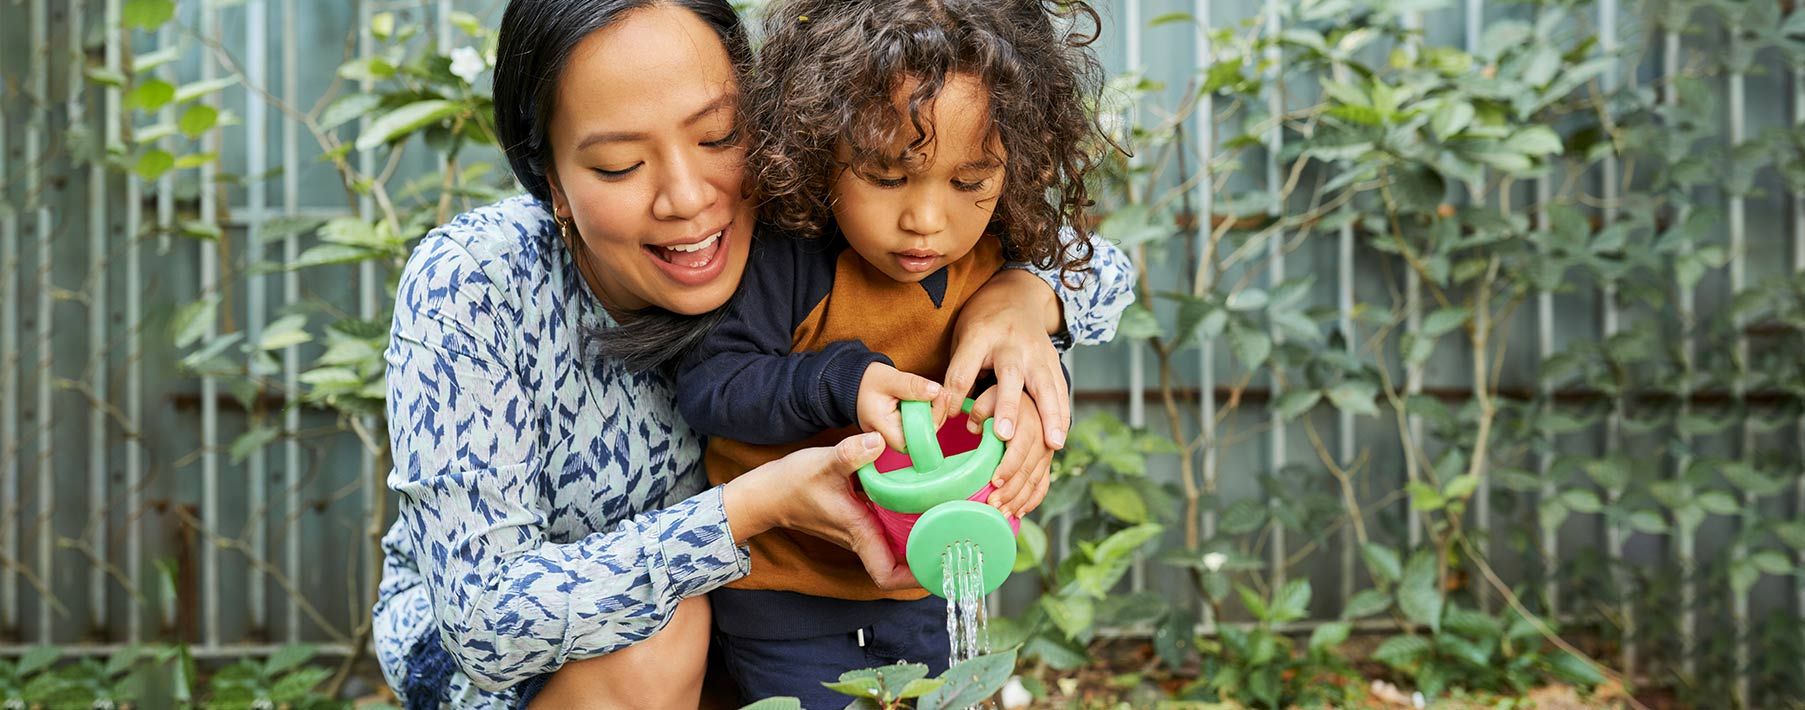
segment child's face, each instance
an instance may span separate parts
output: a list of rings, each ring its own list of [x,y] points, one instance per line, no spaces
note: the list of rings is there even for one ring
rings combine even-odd
[[[911,80],[899,86],[892,100],[904,128],[886,155],[903,156],[893,164],[842,168],[832,188],[832,207],[839,228],[859,255],[891,278],[901,282],[917,282],[968,253],[986,231],[1005,181],[1004,151],[989,129],[989,108],[985,89],[976,77],[966,74],[951,74],[935,102],[924,108],[922,118],[934,139],[917,152],[904,157],[913,136],[906,117],[908,96],[917,83]],[[839,151],[843,162],[850,158],[850,150],[843,144]]]

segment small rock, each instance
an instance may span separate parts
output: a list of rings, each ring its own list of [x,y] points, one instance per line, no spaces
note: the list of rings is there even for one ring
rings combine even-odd
[[[1001,704],[1004,710],[1014,710],[1027,707],[1033,699],[1032,693],[1023,686],[1019,676],[1012,676],[1002,689],[1000,695]]]

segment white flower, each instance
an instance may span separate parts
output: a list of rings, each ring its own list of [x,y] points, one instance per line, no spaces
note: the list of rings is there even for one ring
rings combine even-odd
[[[1001,691],[1001,705],[1006,710],[1013,710],[1027,707],[1033,699],[1032,693],[1024,687],[1019,676],[1012,676]]]
[[[460,47],[452,51],[450,70],[453,74],[461,78],[467,83],[474,84],[478,75],[488,67],[481,53],[472,47]]]
[[[1203,564],[1209,572],[1215,572],[1221,569],[1228,559],[1227,555],[1219,552],[1212,552],[1206,554],[1203,558]]]
[[[1420,709],[1425,707],[1426,703],[1424,695],[1420,692],[1413,692],[1412,697],[1412,702],[1415,708],[1419,708]]]

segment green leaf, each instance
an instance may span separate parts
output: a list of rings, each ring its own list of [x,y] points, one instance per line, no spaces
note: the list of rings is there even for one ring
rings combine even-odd
[[[901,690],[896,692],[895,697],[902,699],[917,698],[934,691],[945,685],[946,681],[942,679],[923,679],[909,681]]]
[[[1754,465],[1745,461],[1731,461],[1724,464],[1720,472],[1730,483],[1750,495],[1757,497],[1767,497],[1778,493],[1786,487],[1787,482],[1776,477],[1769,477]]]
[[[1031,519],[1023,517],[1020,522],[1020,529],[1017,534],[1017,550],[1012,572],[1022,572],[1039,566],[1044,559],[1048,545],[1048,538],[1043,528]]]
[[[1347,640],[1351,632],[1351,624],[1344,621],[1328,623],[1318,626],[1309,639],[1308,648],[1312,651],[1323,651],[1330,650]]]
[[[1300,389],[1287,392],[1277,401],[1276,409],[1283,419],[1287,421],[1293,420],[1312,409],[1322,399],[1322,391],[1312,389],[1306,390]]]
[[[1333,405],[1338,409],[1358,415],[1378,415],[1378,410],[1375,401],[1377,394],[1377,386],[1364,380],[1349,380],[1341,383],[1328,391],[1328,397]]]
[[[1367,589],[1355,594],[1348,602],[1340,617],[1345,620],[1356,620],[1380,613],[1388,609],[1391,604],[1391,597],[1383,591],[1376,589]]]
[[[174,18],[176,10],[175,0],[127,0],[121,8],[121,20],[124,27],[129,29],[154,30]]]
[[[1244,534],[1259,528],[1266,523],[1267,513],[1265,505],[1259,501],[1244,499],[1231,504],[1224,512],[1220,522],[1221,528],[1224,532],[1231,534]]]
[[[1194,21],[1193,15],[1187,12],[1178,11],[1176,12],[1168,12],[1155,17],[1147,23],[1149,27],[1157,27],[1168,24],[1181,23],[1189,23]]]
[[[939,678],[946,684],[921,697],[917,705],[918,710],[948,710],[973,706],[985,700],[1002,688],[1015,669],[1016,652],[1012,649],[1004,652],[986,655],[964,661],[951,668]]]
[[[1162,330],[1157,319],[1150,309],[1138,303],[1124,311],[1118,326],[1117,337],[1139,340],[1162,337]]]
[[[51,646],[36,646],[21,656],[15,668],[16,675],[21,678],[28,678],[49,667],[61,657],[61,652],[58,648]]]
[[[184,155],[179,157],[175,160],[174,167],[177,169],[185,169],[194,168],[215,161],[218,157],[217,153],[211,152],[203,152]],[[210,238],[218,238],[216,235]]]
[[[1386,640],[1372,653],[1372,658],[1379,661],[1396,670],[1407,671],[1429,655],[1432,649],[1430,641],[1420,636],[1400,635]]]
[[[1423,335],[1431,338],[1438,337],[1459,327],[1471,316],[1471,309],[1463,307],[1440,309],[1432,313],[1425,318],[1422,327]]]
[[[1465,129],[1474,119],[1476,112],[1471,103],[1454,99],[1447,99],[1437,108],[1432,117],[1431,127],[1436,136],[1444,141]]]
[[[1589,489],[1569,489],[1560,493],[1559,498],[1563,505],[1571,511],[1586,514],[1594,514],[1600,512],[1603,508],[1603,504],[1596,492]]]
[[[794,697],[774,697],[765,699],[743,706],[740,710],[803,710],[799,699]]]
[[[1058,595],[1048,595],[1041,598],[1040,604],[1056,627],[1069,639],[1077,639],[1089,632],[1094,619],[1094,606],[1091,598],[1081,595],[1064,596]]]
[[[1456,500],[1468,498],[1475,492],[1480,484],[1480,478],[1473,474],[1461,474],[1448,481],[1443,487],[1442,494],[1445,498]]]
[[[1252,328],[1232,323],[1226,332],[1231,350],[1244,367],[1253,370],[1265,363],[1272,350],[1272,341],[1266,333]]]
[[[181,86],[175,93],[174,100],[178,103],[185,103],[222,90],[238,83],[238,78],[229,76],[224,78],[195,82]]]
[[[137,110],[147,112],[153,112],[168,104],[176,96],[176,88],[170,83],[153,77],[144,79],[135,85],[123,98],[123,107],[128,110]]]
[[[1433,554],[1425,550],[1417,553],[1412,557],[1400,583],[1397,597],[1399,608],[1410,621],[1427,626],[1433,631],[1439,632],[1443,607],[1445,600],[1439,587],[1437,562]]]
[[[314,646],[305,644],[296,644],[283,647],[271,654],[264,667],[264,673],[270,676],[275,676],[305,663],[317,655],[317,650]]]
[[[426,126],[434,124],[461,111],[463,107],[462,103],[441,99],[431,99],[411,103],[398,108],[376,119],[358,137],[355,146],[358,151],[366,151],[401,139]]]
[[[220,111],[205,104],[190,104],[183,112],[178,120],[177,124],[182,133],[190,138],[198,138],[214,127],[217,123]]]
[[[291,314],[269,324],[261,334],[257,347],[261,351],[274,351],[308,342],[313,338],[305,329],[306,316],[302,314]]]
[[[1556,651],[1549,661],[1549,666],[1556,676],[1570,683],[1585,686],[1595,686],[1602,683],[1604,679],[1596,664],[1589,660],[1563,651]]]
[[[168,152],[160,149],[152,148],[141,153],[132,168],[139,178],[147,182],[156,180],[175,166],[175,158]]]
[[[1361,553],[1370,574],[1376,579],[1388,583],[1395,582],[1400,579],[1402,567],[1399,554],[1395,549],[1375,543],[1368,542],[1361,546]]]
[[[327,265],[357,263],[382,257],[381,253],[358,247],[338,244],[321,244],[308,249],[296,260],[287,264],[288,268],[292,270]]]
[[[1645,509],[1635,511],[1628,516],[1627,520],[1630,528],[1646,534],[1666,534],[1669,530],[1666,518],[1656,510]]]
[[[1539,125],[1532,125],[1517,132],[1509,141],[1510,147],[1527,155],[1540,156],[1560,153],[1563,147],[1560,136],[1550,127]]]
[[[838,693],[858,698],[870,698],[877,699],[883,697],[882,687],[873,669],[863,669],[843,673],[836,682],[822,682],[823,686]]]
[[[1287,582],[1274,596],[1271,608],[1271,621],[1280,622],[1287,622],[1302,618],[1307,614],[1312,592],[1309,579],[1295,579]]]
[[[1697,505],[1707,513],[1724,516],[1735,515],[1741,511],[1741,506],[1735,497],[1725,491],[1705,491],[1696,497]]]
[[[230,446],[230,458],[232,465],[237,465],[244,461],[250,454],[275,440],[282,433],[279,428],[267,426],[260,426],[252,429],[236,438]]]
[[[1100,508],[1111,515],[1127,523],[1136,524],[1146,522],[1148,513],[1146,506],[1139,492],[1133,487],[1123,483],[1107,481],[1094,481],[1091,485],[1091,492]]]
[[[208,326],[216,321],[218,307],[222,298],[221,293],[215,292],[203,298],[185,305],[178,311],[171,324],[172,340],[176,349],[185,349],[203,337]]]
[[[331,130],[364,116],[377,109],[383,101],[383,96],[377,94],[356,93],[336,98],[321,114],[317,125],[323,130]]]
[[[1766,574],[1780,576],[1791,574],[1794,570],[1794,566],[1790,558],[1782,552],[1770,549],[1757,551],[1748,558],[1755,568]]]
[[[302,700],[333,675],[336,670],[326,667],[306,667],[297,670],[277,680],[270,690],[270,697],[274,702],[285,705]]]
[[[378,40],[386,41],[393,35],[396,24],[396,18],[393,12],[382,12],[372,15],[370,22],[371,34]]]
[[[1230,294],[1227,298],[1225,304],[1231,311],[1250,311],[1264,308],[1270,301],[1269,295],[1266,291],[1255,288],[1244,288]]]

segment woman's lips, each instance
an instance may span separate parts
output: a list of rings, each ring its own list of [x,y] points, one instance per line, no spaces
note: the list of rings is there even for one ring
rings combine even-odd
[[[731,223],[716,234],[695,243],[672,247],[649,245],[645,247],[653,261],[671,278],[683,285],[696,286],[707,284],[720,274],[724,267],[731,242]]]

